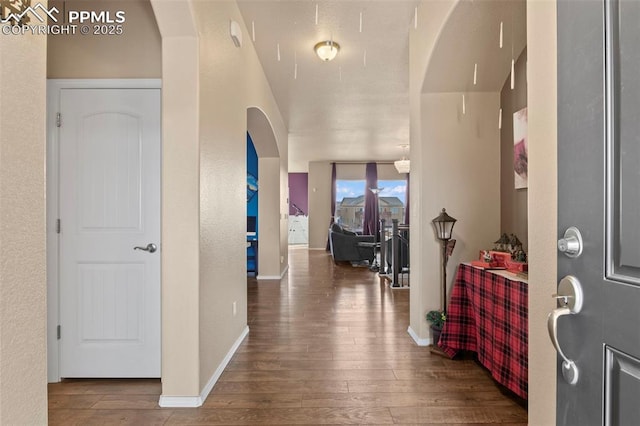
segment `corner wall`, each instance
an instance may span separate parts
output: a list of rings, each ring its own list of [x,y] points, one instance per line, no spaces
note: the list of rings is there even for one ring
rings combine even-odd
[[[280,158],[258,158],[259,185],[260,189],[258,202],[259,206],[258,257],[258,271],[257,280],[265,280],[279,279],[281,272],[281,258],[283,263],[285,263],[280,250],[274,250],[273,243],[277,243],[280,238],[280,226],[281,224],[279,216],[283,216],[279,206],[280,200],[280,186],[279,182],[280,176]],[[272,244],[265,244],[265,242],[272,242]]]
[[[43,36],[20,35],[1,35],[0,40],[0,312],[0,425],[47,425],[47,355],[46,339],[47,323],[46,288],[45,177],[46,91],[46,59],[47,39]]]
[[[175,400],[191,406],[197,402],[201,389],[199,381],[199,261],[199,212],[200,208],[199,191],[199,159],[200,153],[198,104],[199,100],[198,62],[198,40],[191,9],[172,2],[151,0],[162,39],[163,76],[162,99],[162,219],[162,394],[160,398],[160,406],[176,405]]]
[[[421,172],[420,193],[412,193],[412,198],[421,198],[421,204],[418,212],[414,212],[412,203],[412,235],[416,229],[415,222],[419,224],[419,241],[423,248],[417,262],[411,262],[419,269],[420,280],[412,279],[415,284],[411,289],[411,329],[421,340],[429,337],[428,325],[424,317],[427,311],[440,308],[441,268],[441,246],[435,235],[431,221],[445,207],[449,214],[457,219],[452,236],[458,241],[447,266],[447,296],[450,297],[457,265],[461,262],[476,258],[480,249],[491,247],[500,229],[499,155],[499,137],[495,113],[499,108],[499,93],[466,93],[466,114],[462,113],[461,103],[462,93],[433,93],[422,95],[420,123],[423,139],[414,143],[421,146],[417,153],[420,157],[415,161]],[[414,287],[419,287],[420,292],[414,293]],[[416,238],[412,238],[412,248]],[[412,159],[414,146],[412,140]]]
[[[198,61],[199,101],[198,106],[200,151],[199,170],[199,227],[199,338],[199,386],[203,393],[207,392],[221,373],[235,348],[247,331],[246,238],[246,135],[248,128],[247,109],[253,107],[260,109],[270,124],[280,158],[259,160],[259,173],[270,172],[269,184],[280,194],[279,201],[269,205],[270,212],[276,219],[270,222],[260,207],[261,234],[266,222],[278,224],[280,229],[271,229],[271,245],[260,244],[260,253],[265,248],[277,256],[275,264],[276,274],[285,269],[287,260],[287,212],[286,195],[288,166],[287,131],[244,22],[235,2],[191,1],[199,40]],[[236,48],[229,35],[230,20],[239,22],[245,37],[242,47]],[[269,200],[262,186],[259,203]],[[260,158],[257,136],[252,134]],[[238,312],[232,313],[234,301]]]
[[[528,189],[515,189],[514,180],[514,151],[513,128],[513,114],[523,108],[527,107],[527,77],[526,73],[527,55],[526,48],[517,60],[515,66],[515,88],[511,89],[510,73],[504,84],[500,95],[503,114],[502,121],[502,128],[500,132],[501,142],[501,189],[500,193],[501,213],[501,233],[516,234],[523,244],[524,251],[528,250],[528,218],[527,207]]]
[[[423,113],[422,109],[423,97],[422,90],[427,67],[439,34],[456,4],[455,0],[447,1],[422,1],[419,6],[418,14],[422,18],[417,29],[410,30],[410,89],[409,93],[410,103],[410,157],[411,163],[410,196],[410,212],[411,234],[410,250],[412,259],[412,282],[421,284],[411,286],[409,331],[422,343],[427,344],[430,338],[425,316],[426,312],[432,308],[437,307],[440,299],[439,278],[434,282],[434,271],[429,272],[427,265],[422,265],[423,259],[431,258],[434,262],[437,248],[433,244],[434,234],[429,219],[438,215],[439,211],[433,212],[432,207],[427,205],[430,195],[426,184],[431,175],[423,159],[429,155],[422,141],[429,133],[422,128]],[[436,266],[436,271],[440,271],[440,266]]]
[[[264,113],[272,130],[279,154],[280,204],[280,238],[273,242],[272,250],[286,253],[287,130],[249,37],[241,48],[236,48],[229,36],[229,21],[237,20],[246,35],[248,32],[235,2],[210,2],[151,0],[162,38],[163,50],[163,248],[163,392],[160,403],[164,406],[197,406],[202,404],[247,332],[246,239],[246,139],[249,108],[257,108]]]
[[[149,0],[124,1],[120,0],[91,0],[91,9],[114,12],[120,10],[125,12],[125,21],[122,25],[123,31],[122,35],[84,35],[78,34],[48,36],[47,78],[160,78],[162,74],[162,61],[161,38]],[[87,10],[87,0],[49,0],[49,6],[54,6],[61,10]]]
[[[556,423],[556,397],[557,355],[550,342],[546,325],[547,314],[556,307],[555,302],[550,296],[556,292],[557,284],[557,70],[557,25],[555,0],[528,0],[527,6],[528,71],[529,169],[529,198],[528,205],[529,227],[529,314],[529,425],[542,426]]]
[[[331,195],[331,163],[327,162],[309,162],[308,184],[309,206],[309,249],[326,249],[327,243],[329,224],[331,219],[331,215],[330,211],[331,207],[330,201]]]

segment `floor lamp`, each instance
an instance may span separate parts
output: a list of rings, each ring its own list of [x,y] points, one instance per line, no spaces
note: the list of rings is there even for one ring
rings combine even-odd
[[[450,253],[449,246],[452,234],[453,227],[457,220],[446,213],[446,209],[443,208],[439,216],[433,219],[432,222],[435,228],[437,238],[441,241],[442,249],[442,280],[441,303],[441,311],[446,314],[446,299],[447,292],[446,269],[449,256]]]

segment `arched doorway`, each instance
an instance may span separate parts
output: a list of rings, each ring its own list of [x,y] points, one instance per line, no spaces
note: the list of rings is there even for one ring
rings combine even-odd
[[[256,107],[248,107],[247,112],[247,130],[254,145],[258,159],[258,207],[256,236],[258,241],[257,248],[257,279],[280,279],[285,269],[286,254],[281,247],[286,247],[286,240],[284,246],[281,242],[282,236],[282,224],[286,221],[282,218],[280,205],[282,200],[281,169],[280,155],[273,129],[267,117],[262,110]]]

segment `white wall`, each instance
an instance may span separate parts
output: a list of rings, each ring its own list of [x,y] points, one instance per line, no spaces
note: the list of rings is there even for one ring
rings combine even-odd
[[[287,159],[287,131],[249,37],[245,36],[243,48],[236,48],[229,37],[229,20],[240,22],[245,35],[249,34],[235,2],[183,2],[153,0],[152,4],[163,39],[163,132],[165,160],[163,167],[163,253],[163,267],[163,401],[193,403],[210,388],[234,347],[247,328],[246,263],[246,151],[247,109],[254,106],[264,112],[273,130],[280,155],[280,216],[286,215]],[[276,237],[271,250],[286,253],[286,219],[281,221],[280,239]],[[231,312],[234,301],[237,305],[237,314]]]
[[[47,39],[42,36],[0,36],[0,311],[0,425],[43,425],[47,424],[46,321],[45,186],[46,51]]]
[[[309,162],[308,186],[309,248],[314,249],[325,249],[327,244],[328,230],[331,217],[330,209],[331,209],[330,199],[331,195],[331,175],[332,165],[328,162]]]
[[[262,158],[258,157],[259,187],[259,227],[258,234],[259,238],[258,249],[258,274],[257,279],[275,279],[280,277],[281,271],[281,250],[274,250],[273,242],[278,243],[280,240],[280,231],[281,225],[280,220],[281,214],[280,201],[281,203],[280,190],[280,160],[277,158]]]
[[[411,241],[410,246],[412,260],[412,282],[424,284],[411,286],[410,311],[410,329],[418,339],[429,339],[425,317],[427,310],[423,300],[433,299],[433,307],[440,301],[439,287],[432,283],[426,285],[429,273],[428,268],[419,264],[428,256],[433,258],[433,233],[428,221],[437,215],[439,210],[432,215],[427,214],[431,209],[427,204],[430,195],[424,193],[429,190],[424,185],[430,177],[428,170],[421,160],[428,154],[422,142],[423,136],[428,134],[422,128],[422,89],[428,63],[438,36],[456,3],[454,0],[444,1],[423,1],[419,6],[420,26],[410,31],[410,92],[410,157],[411,161],[410,204]]]
[[[529,330],[529,424],[533,426],[555,424],[557,357],[549,339],[546,324],[547,314],[557,306],[550,296],[556,292],[557,278],[557,70],[556,0],[529,0],[527,4],[528,54],[528,93],[529,181],[528,197],[529,235]]]
[[[53,35],[48,37],[47,78],[160,78],[162,61],[160,36],[149,0],[91,0],[91,10],[115,12],[121,10],[125,12],[125,21],[122,34],[115,36],[100,36],[72,34],[64,35]],[[56,7],[60,10],[87,10],[87,0],[49,0],[49,7]]]
[[[198,104],[199,95],[198,66],[198,40],[191,9],[170,2],[154,1],[152,5],[162,37],[162,74],[163,78],[162,97],[162,141],[163,145],[162,190],[162,396],[195,396],[200,393],[199,372],[199,241],[199,160],[200,152]]]
[[[428,326],[423,315],[430,310],[440,308],[441,280],[441,246],[435,235],[431,221],[444,208],[459,221],[454,226],[453,237],[458,241],[447,268],[448,296],[450,295],[457,265],[461,262],[477,258],[479,249],[491,247],[500,229],[499,157],[499,133],[495,120],[495,113],[499,108],[499,93],[491,93],[474,93],[466,95],[466,114],[462,114],[461,102],[462,93],[423,94],[422,98],[420,127],[423,139],[412,143],[412,147],[421,146],[416,152],[417,156],[412,153],[412,175],[414,171],[414,162],[420,172],[420,189],[411,196],[420,200],[418,212],[411,211],[412,249],[416,243],[421,245],[420,255],[416,258],[412,253],[412,274],[417,270],[418,279],[412,277],[411,298],[411,330],[423,340],[429,336]]]
[[[377,172],[378,180],[406,180],[406,174],[402,173],[403,174],[399,173],[393,164],[377,164]],[[362,175],[364,180],[364,172]]]
[[[200,341],[200,386],[204,387],[247,325],[246,308],[246,152],[247,108],[254,105],[264,112],[272,126],[279,153],[286,157],[280,159],[282,168],[287,169],[287,131],[251,41],[236,2],[209,2],[197,1],[192,3],[199,35],[200,127]],[[229,20],[240,22],[245,36],[242,48],[236,48],[229,35]],[[283,247],[276,237],[270,249],[276,253],[286,250],[286,237]],[[239,314],[232,316],[232,305],[236,301]],[[287,213],[287,209],[273,213],[282,215]],[[280,189],[284,185],[281,173]],[[280,223],[286,229],[286,219]],[[287,186],[285,173],[284,188]]]

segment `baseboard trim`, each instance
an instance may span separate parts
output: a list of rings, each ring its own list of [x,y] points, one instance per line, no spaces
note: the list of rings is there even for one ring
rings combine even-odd
[[[285,278],[283,277],[286,276],[288,272],[289,268],[289,264],[287,264],[283,270],[283,272],[281,274],[281,278]]]
[[[431,338],[421,339],[416,332],[409,326],[407,330],[408,333],[412,338],[418,346],[429,346],[431,343]]]
[[[203,399],[199,396],[195,397],[187,396],[162,396],[161,394],[159,401],[159,406],[163,408],[193,408],[200,407],[203,403]]]
[[[274,275],[268,276],[270,275],[259,275],[255,278],[258,280],[282,280],[287,273],[290,265],[286,265],[286,266],[280,275],[281,276]]]
[[[165,408],[194,408],[202,406],[214,386],[219,379],[233,356],[243,341],[249,333],[249,328],[247,325],[241,333],[226,355],[201,392],[200,396],[160,396],[159,402],[159,406]]]
[[[245,325],[245,327],[238,338],[230,349],[227,354],[210,379],[207,384],[203,389],[200,396],[202,402],[204,402],[220,377],[233,356],[246,337],[249,333],[249,327]]]

